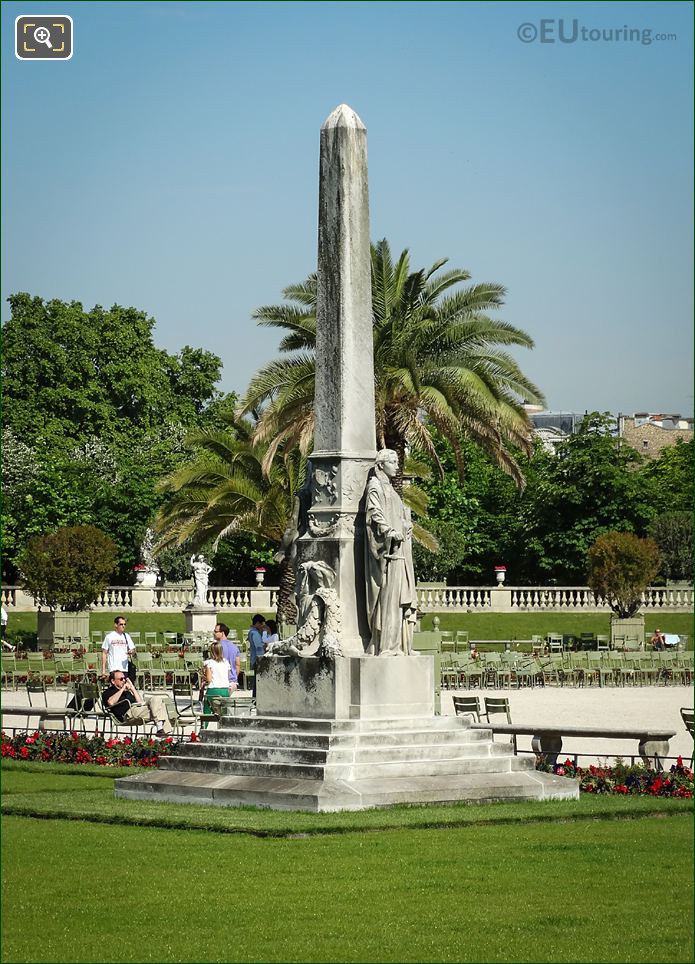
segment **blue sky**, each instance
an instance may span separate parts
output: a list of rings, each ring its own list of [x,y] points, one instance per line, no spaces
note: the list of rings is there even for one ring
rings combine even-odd
[[[500,316],[530,332],[537,348],[516,353],[525,371],[544,391],[551,409],[692,412],[692,196],[693,6],[689,3],[541,3],[373,2],[102,2],[3,4],[3,320],[8,317],[7,295],[15,291],[103,305],[133,305],[156,317],[155,341],[171,352],[188,343],[216,351],[224,359],[223,389],[243,390],[251,374],[277,355],[278,334],[255,327],[250,314],[257,305],[279,302],[282,288],[315,270],[319,131],[324,118],[341,102],[351,104],[369,128],[371,238],[388,238],[395,253],[409,247],[413,269],[444,257],[471,272],[473,281],[501,281],[509,291]],[[12,50],[16,15],[71,14],[75,31],[75,56],[63,63],[17,61]],[[625,28],[651,32],[652,43],[591,38],[589,31]],[[547,43],[520,40],[517,31],[538,32],[544,19]],[[580,30],[575,43],[559,43],[560,19],[565,38]]]

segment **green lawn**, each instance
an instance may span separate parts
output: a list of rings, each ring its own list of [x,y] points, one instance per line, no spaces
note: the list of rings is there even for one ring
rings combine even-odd
[[[486,639],[499,640],[528,639],[533,635],[545,635],[550,632],[566,634],[579,634],[583,632],[610,634],[610,614],[560,613],[521,613],[505,614],[483,613],[440,613],[439,617],[441,630],[467,630],[471,639]],[[142,632],[183,632],[185,627],[183,613],[136,613],[127,615],[129,629]],[[646,617],[646,631],[649,636],[658,626],[663,632],[690,635],[689,648],[693,649],[693,614],[649,613]],[[12,613],[10,619],[8,635],[12,642],[13,635],[24,632],[37,633],[36,613]],[[250,614],[221,612],[218,618],[237,631],[241,637],[250,627]],[[90,631],[106,631],[112,629],[115,612],[95,612],[90,616]],[[434,614],[427,613],[422,619],[422,630],[431,630]]]
[[[107,962],[232,961],[692,961],[691,819],[683,816],[657,820],[507,825],[435,830],[407,830],[271,839],[176,830],[104,826],[5,816],[3,823],[3,961],[103,961]],[[668,863],[668,900],[661,900],[654,925],[654,870]]]
[[[193,962],[200,961],[692,961],[692,801],[582,797],[578,802],[396,808],[352,814],[300,814],[115,800],[112,791],[113,772],[10,763],[2,762],[3,961]],[[656,878],[667,897],[654,906]]]

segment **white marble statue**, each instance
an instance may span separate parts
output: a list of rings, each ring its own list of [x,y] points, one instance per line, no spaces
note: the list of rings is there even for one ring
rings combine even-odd
[[[380,656],[410,655],[417,610],[417,598],[412,556],[412,523],[409,511],[390,481],[398,472],[398,456],[394,450],[384,449],[377,453],[375,465],[368,480],[366,494],[366,531],[365,560],[368,621],[371,633],[369,652]]]
[[[198,606],[206,606],[209,575],[213,567],[208,564],[202,554],[197,555],[193,554],[190,560],[193,572],[194,586],[194,594],[193,605]]]
[[[140,549],[140,556],[142,561],[149,569],[159,571],[153,554],[154,540],[154,534],[151,528],[147,527]]]

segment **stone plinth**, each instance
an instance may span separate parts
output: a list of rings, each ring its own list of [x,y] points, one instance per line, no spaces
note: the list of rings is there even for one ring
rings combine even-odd
[[[213,606],[196,606],[192,604],[183,609],[185,621],[185,633],[204,632],[209,633],[212,639],[212,632],[217,622],[217,609]]]
[[[202,730],[198,741],[181,745],[175,755],[160,758],[159,769],[115,780],[116,797],[226,806],[253,805],[285,810],[308,810],[316,812],[364,809],[377,806],[459,801],[484,802],[503,800],[577,799],[578,787],[576,780],[535,771],[533,755],[514,756],[508,743],[493,743],[490,730],[473,729],[465,717],[418,717],[393,720],[310,720],[246,716],[221,719],[218,730]]]
[[[272,656],[261,660],[256,666],[257,686],[257,711],[260,716],[313,719],[388,719],[434,717],[433,658],[429,656],[351,657],[336,660],[313,657]]]
[[[61,635],[65,637],[81,637],[84,645],[88,644],[90,629],[90,611],[74,612],[52,611],[40,610],[37,615],[38,641],[39,650],[53,650],[54,635]]]

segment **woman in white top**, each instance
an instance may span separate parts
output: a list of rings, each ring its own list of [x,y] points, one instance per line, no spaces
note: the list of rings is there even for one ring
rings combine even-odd
[[[204,696],[203,709],[205,714],[212,714],[211,697],[229,697],[230,693],[229,686],[230,664],[224,657],[221,644],[216,641],[211,644],[210,651],[210,657],[203,662],[204,681],[201,692],[204,688]],[[206,729],[208,724],[206,720],[202,726]]]

